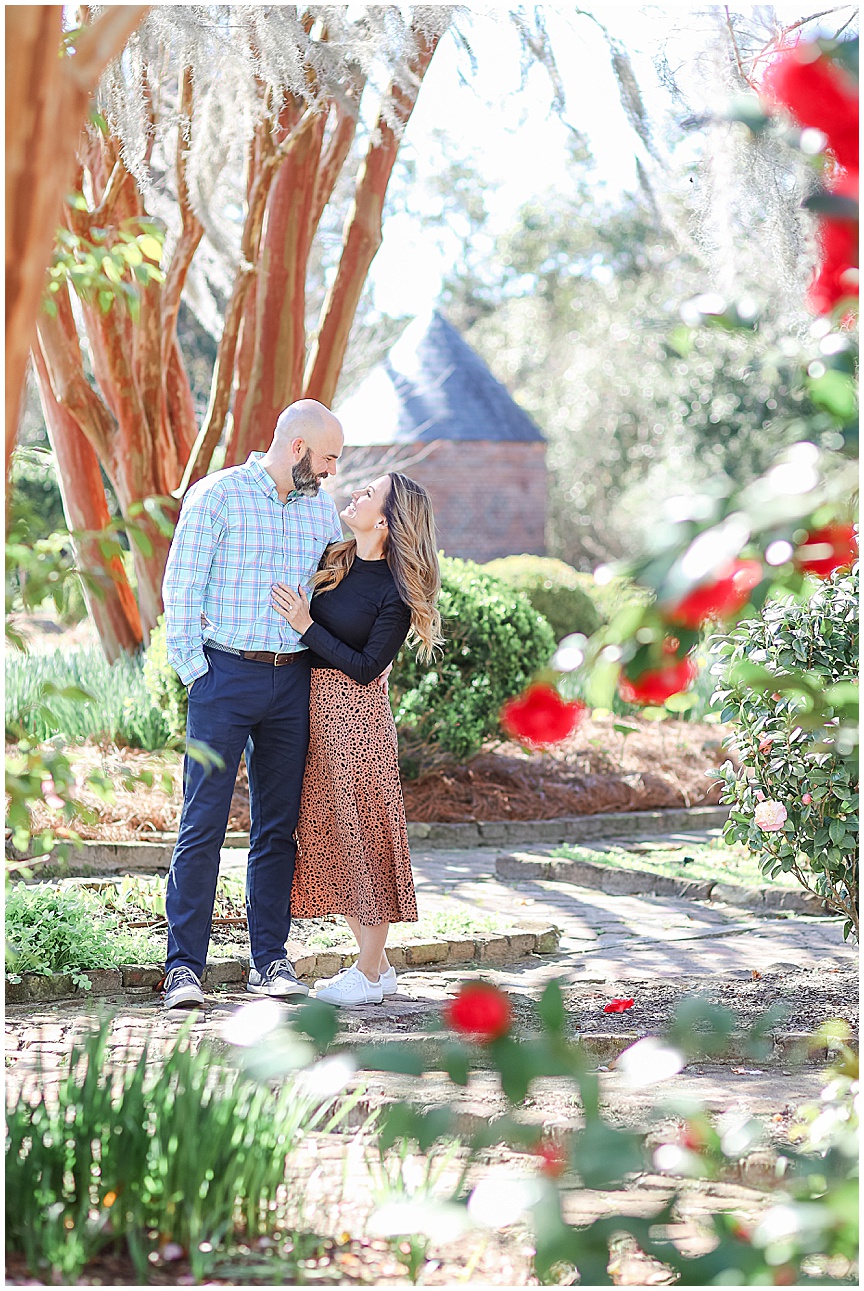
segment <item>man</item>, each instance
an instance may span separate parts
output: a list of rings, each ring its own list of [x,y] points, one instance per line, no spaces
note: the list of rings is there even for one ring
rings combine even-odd
[[[224,770],[208,770],[187,754],[184,764],[184,803],[169,875],[166,908],[169,929],[163,1007],[202,1006],[201,980],[206,962],[220,857],[239,760],[245,748],[250,792],[251,824],[246,901],[252,960],[247,990],[280,997],[308,994],[285,955],[296,848],[294,839],[308,741],[310,672],[308,653],[289,624],[270,607],[271,586],[277,582],[307,586],[327,545],[343,538],[336,506],[319,484],[335,471],[343,440],[341,424],[322,404],[303,399],[282,411],[267,453],[252,453],[244,465],[217,472],[198,482],[186,495],[169,555],[163,588],[169,660],[189,691],[187,738],[209,747],[224,760]]]

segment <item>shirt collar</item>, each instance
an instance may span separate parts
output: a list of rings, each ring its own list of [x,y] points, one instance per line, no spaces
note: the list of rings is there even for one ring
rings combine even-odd
[[[265,454],[260,451],[256,451],[249,454],[245,466],[254,481],[268,497],[278,501],[278,492],[275,482],[266,469],[261,464],[260,460]],[[287,496],[287,501],[293,501],[305,496],[296,490],[291,490]]]
[[[245,466],[254,481],[268,497],[278,498],[278,493],[275,482],[271,476],[261,464],[264,453],[257,451],[249,454]]]

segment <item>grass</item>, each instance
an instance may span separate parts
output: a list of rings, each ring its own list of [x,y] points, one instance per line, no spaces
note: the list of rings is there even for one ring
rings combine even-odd
[[[794,888],[798,885],[786,876],[774,881],[766,880],[759,866],[758,858],[746,848],[727,844],[720,838],[705,844],[692,844],[672,846],[662,843],[644,845],[648,850],[636,852],[617,847],[602,851],[584,847],[566,845],[553,850],[551,855],[558,858],[588,861],[611,868],[635,870],[694,880],[716,881],[750,887],[774,882],[779,886]]]
[[[88,738],[151,751],[165,747],[169,738],[168,728],[145,685],[141,656],[124,657],[110,665],[98,648],[71,651],[55,651],[42,654],[7,654],[5,671],[5,717],[7,738],[17,739],[20,727],[30,737],[40,742],[60,736],[70,742]],[[92,697],[87,700],[59,693],[68,688],[86,692]]]

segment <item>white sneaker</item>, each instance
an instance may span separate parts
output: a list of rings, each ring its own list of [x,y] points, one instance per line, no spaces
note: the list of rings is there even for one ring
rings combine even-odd
[[[386,972],[379,974],[379,980],[384,997],[397,993],[398,989],[395,969],[391,964]],[[314,984],[314,989],[318,991],[328,987],[347,973],[350,968],[344,968],[332,977],[317,979]]]
[[[336,975],[317,990],[316,999],[336,1005],[356,1005],[382,1002],[383,992],[381,981],[371,982],[358,968],[352,966]]]

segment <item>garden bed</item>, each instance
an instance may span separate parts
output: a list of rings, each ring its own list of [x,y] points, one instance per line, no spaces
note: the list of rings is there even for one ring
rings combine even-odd
[[[407,815],[410,822],[539,821],[574,816],[686,807],[718,803],[719,789],[709,774],[729,757],[722,745],[724,727],[679,721],[656,722],[637,716],[623,720],[610,715],[586,718],[576,735],[549,750],[527,751],[510,742],[492,746],[464,765],[447,765],[402,785]],[[159,839],[176,831],[181,808],[181,754],[174,752],[156,754],[87,741],[72,749],[72,761],[80,780],[89,771],[98,770],[116,782],[115,802],[106,803],[84,785],[77,796],[96,816],[91,820],[76,820],[75,828],[82,839],[109,841]],[[228,826],[229,831],[249,831],[249,803],[245,764],[240,765]],[[34,834],[61,823],[60,818],[43,802],[34,806]],[[137,772],[155,770],[154,786],[122,787],[124,769]],[[158,784],[162,769],[173,772],[174,792],[166,793]]]

